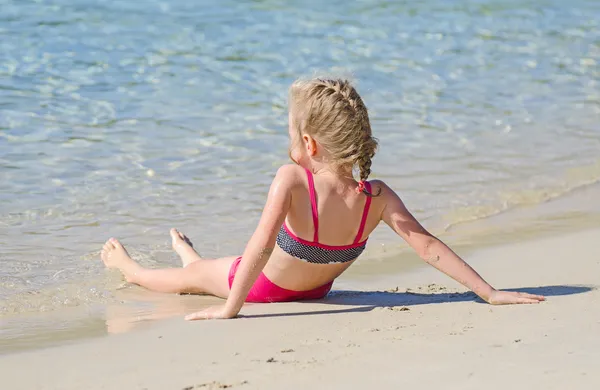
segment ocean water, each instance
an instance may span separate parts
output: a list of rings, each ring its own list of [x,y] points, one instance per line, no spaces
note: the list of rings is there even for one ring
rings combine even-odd
[[[74,308],[93,310],[119,303],[119,277],[104,270],[98,257],[102,243],[112,235],[122,240],[136,259],[149,266],[177,265],[177,259],[169,248],[168,229],[174,225],[189,235],[203,254],[211,256],[240,254],[258,219],[269,184],[278,166],[287,162],[287,88],[296,77],[327,73],[352,77],[369,108],[374,131],[381,144],[371,171],[398,191],[414,214],[434,231],[448,234],[457,226],[481,223],[499,215],[509,215],[596,186],[600,179],[600,1],[591,0],[376,1],[182,1],[0,0],[0,317],[17,329],[20,316]],[[383,263],[404,245],[381,228],[354,275],[367,271],[368,261]],[[556,223],[600,222],[596,203],[590,201],[590,212],[584,208],[573,219],[567,204],[555,219],[542,218],[541,230]],[[491,235],[507,230],[516,219],[504,218],[500,224],[488,223],[484,230]]]

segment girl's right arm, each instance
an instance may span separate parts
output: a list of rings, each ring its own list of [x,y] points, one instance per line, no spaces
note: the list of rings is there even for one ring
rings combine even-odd
[[[411,214],[397,194],[381,181],[376,181],[381,187],[381,193],[386,204],[381,217],[390,227],[412,247],[423,260],[471,290],[486,302],[493,304],[537,303],[546,299],[542,296],[517,292],[498,291],[485,281],[477,272],[440,240],[427,231]]]
[[[298,169],[292,165],[285,165],[279,169],[271,185],[265,206],[256,230],[249,241],[244,252],[227,300],[224,305],[209,308],[186,316],[186,320],[197,320],[218,318],[223,319],[233,318],[239,313],[251,288],[268,261],[275,245],[277,235],[291,205],[291,195],[293,186],[298,182]]]

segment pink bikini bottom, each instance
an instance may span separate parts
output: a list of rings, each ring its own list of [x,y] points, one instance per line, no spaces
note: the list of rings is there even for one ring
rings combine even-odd
[[[312,300],[324,298],[328,294],[332,287],[333,281],[312,290],[306,291],[295,291],[282,288],[271,282],[261,271],[261,273],[252,287],[246,299],[246,302],[261,303],[286,302],[305,300]],[[238,257],[233,263],[229,272],[229,287],[231,288],[238,267],[242,258]]]

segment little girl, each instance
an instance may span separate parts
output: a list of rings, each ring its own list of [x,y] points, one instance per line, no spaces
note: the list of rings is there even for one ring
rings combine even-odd
[[[369,236],[382,220],[410,245],[422,259],[470,289],[489,304],[538,303],[545,297],[526,293],[497,291],[445,244],[425,230],[407,209],[396,193],[380,180],[367,181],[377,142],[372,135],[367,109],[358,93],[348,81],[315,79],[295,82],[290,88],[289,115],[290,157],[296,163],[280,167],[272,183],[260,221],[242,256],[207,260],[199,256],[186,236],[172,228],[171,233],[173,247],[182,259],[183,267],[168,269],[146,269],[132,260],[120,242],[111,237],[102,248],[101,257],[107,267],[118,268],[128,281],[158,292],[211,294],[226,299],[226,304],[189,315],[185,319],[235,318],[245,302],[276,302],[320,299],[328,294],[334,280],[348,268],[365,249]],[[355,181],[352,171],[357,166],[361,180]]]

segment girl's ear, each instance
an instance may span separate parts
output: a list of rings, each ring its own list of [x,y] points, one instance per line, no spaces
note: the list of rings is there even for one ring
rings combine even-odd
[[[317,144],[315,140],[309,135],[305,134],[302,136],[307,152],[308,156],[312,156],[316,155],[317,151]]]

